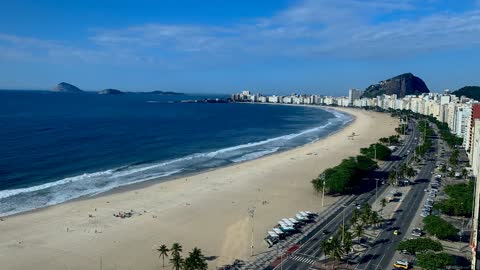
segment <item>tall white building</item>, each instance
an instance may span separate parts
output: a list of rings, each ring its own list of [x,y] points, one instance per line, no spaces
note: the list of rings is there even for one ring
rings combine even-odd
[[[358,89],[349,89],[348,102],[348,106],[353,106],[355,100],[359,100],[363,93],[364,92]]]

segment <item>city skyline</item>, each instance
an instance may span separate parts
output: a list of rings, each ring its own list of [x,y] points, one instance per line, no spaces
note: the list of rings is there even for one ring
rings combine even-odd
[[[255,2],[251,1],[227,2],[164,1],[157,3],[147,1],[125,2],[104,1],[100,3],[89,1],[63,3],[52,0],[39,3],[31,1],[16,1],[5,4],[0,17],[0,89],[47,89],[64,80],[86,90],[113,88],[128,91],[165,90],[193,93],[231,93],[246,89],[275,94],[285,94],[302,90],[317,94],[340,95],[350,88],[365,89],[368,85],[405,72],[411,72],[425,80],[431,91],[439,92],[446,88],[455,90],[463,86],[480,84],[476,63],[480,60],[478,49],[480,42],[480,2],[475,0],[453,2],[444,0],[416,1],[404,0],[400,1],[380,0],[366,2],[351,0],[340,3],[333,1],[295,1],[291,0]]]

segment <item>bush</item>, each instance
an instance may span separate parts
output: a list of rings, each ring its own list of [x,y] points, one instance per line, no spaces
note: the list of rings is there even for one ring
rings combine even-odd
[[[430,270],[445,269],[448,265],[452,265],[454,263],[453,258],[452,256],[446,253],[441,253],[427,252],[428,253],[423,253],[418,255],[417,258],[417,264],[424,269]]]
[[[436,216],[431,215],[424,218],[424,230],[430,234],[435,236],[440,239],[445,240],[454,240],[457,238],[459,230],[457,229],[452,225],[443,219],[437,216]]]
[[[376,162],[365,156],[360,155],[358,156],[343,160],[340,164],[332,168],[326,170],[317,178],[311,181],[314,187],[318,192],[325,188],[325,192],[336,194],[347,194],[353,192],[354,188],[366,173],[377,168]]]
[[[362,154],[372,159],[376,157],[379,160],[387,160],[391,155],[391,151],[389,148],[382,144],[378,143],[370,145],[368,148],[361,148],[360,150],[361,154]]]
[[[421,252],[430,251],[440,251],[444,250],[440,242],[427,238],[419,238],[417,239],[412,239],[401,241],[397,247],[397,250],[405,250],[410,253],[414,255]]]
[[[445,188],[445,193],[450,197],[435,204],[435,208],[440,210],[443,213],[452,216],[458,216],[471,217],[472,211],[473,198],[475,181],[471,181],[467,184],[460,184],[450,185]]]

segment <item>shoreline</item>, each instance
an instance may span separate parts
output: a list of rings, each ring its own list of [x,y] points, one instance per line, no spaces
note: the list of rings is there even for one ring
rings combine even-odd
[[[134,191],[138,189],[148,188],[148,187],[165,182],[178,180],[178,179],[191,177],[201,173],[205,173],[222,168],[226,168],[240,164],[257,160],[286,152],[312,144],[337,133],[341,131],[353,123],[356,119],[354,115],[339,111],[340,113],[348,115],[351,119],[347,122],[337,129],[311,142],[295,146],[291,148],[278,151],[256,158],[235,163],[228,164],[190,172],[179,173],[167,176],[144,181],[136,183],[127,184],[122,186],[118,186],[104,192],[96,194],[84,195],[74,199],[55,204],[29,210],[5,216],[0,215],[0,218],[5,219],[21,215],[47,210],[58,205],[98,198],[115,194],[120,193]],[[316,109],[320,109],[328,111],[335,110],[335,108],[325,106],[294,104],[277,104],[255,103],[238,103],[240,104],[259,105],[290,106],[307,107]]]
[[[343,159],[359,153],[359,148],[375,142],[381,137],[393,134],[398,121],[388,115],[352,109],[334,109],[353,114],[356,119],[337,131],[312,143],[252,160],[196,173],[190,176],[153,183],[141,188],[76,200],[22,214],[7,217],[0,225],[0,260],[7,269],[28,269],[34,266],[49,269],[86,269],[96,268],[101,257],[106,270],[118,266],[122,269],[150,269],[161,266],[158,256],[154,251],[154,247],[164,243],[169,247],[174,241],[184,245],[184,255],[197,245],[206,256],[214,256],[215,260],[208,262],[211,267],[229,263],[235,259],[249,259],[251,224],[247,211],[252,206],[256,206],[255,223],[255,253],[267,250],[262,241],[267,229],[272,227],[281,218],[291,216],[301,210],[321,211],[318,194],[313,191],[310,181],[325,169],[336,165]],[[136,214],[132,218],[122,219],[112,217],[113,213],[134,209]],[[326,196],[325,205],[330,205],[340,198]],[[346,140],[352,132],[358,133],[354,140]],[[26,260],[17,261],[19,255]]]

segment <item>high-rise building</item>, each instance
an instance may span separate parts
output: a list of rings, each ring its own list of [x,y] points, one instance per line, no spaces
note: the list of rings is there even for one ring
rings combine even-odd
[[[348,106],[353,106],[355,100],[359,100],[362,95],[363,93],[364,92],[358,89],[349,89],[348,104]]]

